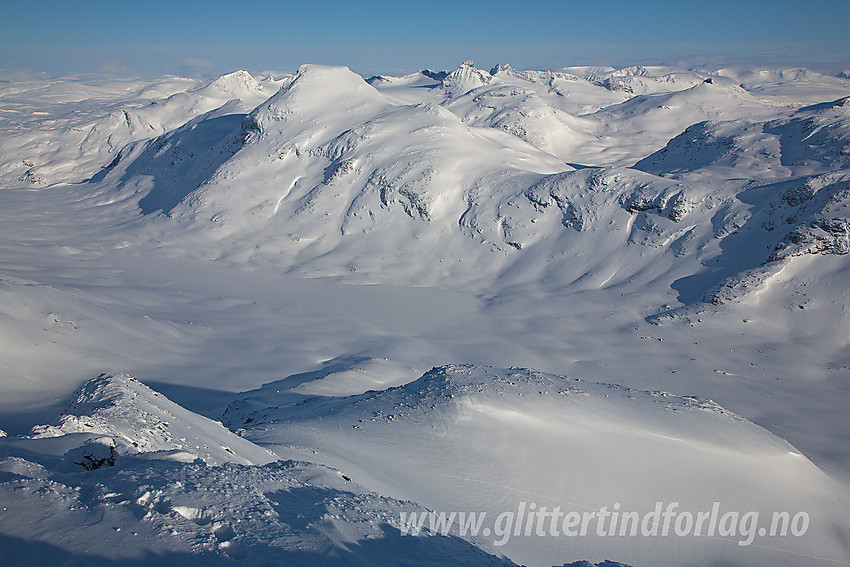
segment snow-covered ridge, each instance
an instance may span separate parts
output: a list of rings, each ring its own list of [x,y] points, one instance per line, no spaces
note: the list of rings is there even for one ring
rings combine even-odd
[[[531,369],[518,368],[502,369],[466,365],[448,365],[432,369],[416,380],[404,385],[342,399],[324,398],[297,399],[290,407],[275,406],[272,414],[267,413],[270,408],[242,410],[242,407],[253,408],[264,401],[262,394],[232,403],[225,412],[223,419],[231,428],[262,429],[271,422],[277,423],[283,415],[288,419],[313,419],[333,412],[335,417],[349,413],[358,414],[372,413],[380,420],[390,421],[417,418],[423,414],[446,412],[450,406],[461,406],[491,398],[510,400],[532,397],[549,400],[568,399],[592,405],[594,399],[604,398],[613,403],[623,402],[638,405],[653,406],[675,412],[699,410],[723,415],[736,422],[742,419],[713,401],[659,391],[652,392],[640,391],[614,384],[597,383],[539,372]],[[292,397],[288,392],[280,398]]]
[[[73,474],[56,473],[33,461],[15,456],[0,459],[0,502],[8,508],[15,502],[15,521],[3,526],[4,547],[0,556],[17,564],[22,557],[31,565],[55,565],[57,561],[90,565],[145,564],[231,566],[235,564],[263,565],[281,562],[298,567],[310,567],[330,561],[336,565],[392,565],[402,556],[410,566],[426,567],[450,560],[481,567],[515,567],[515,562],[494,555],[459,537],[456,528],[447,534],[399,535],[399,514],[419,507],[416,503],[397,500],[369,492],[343,477],[342,472],[313,464],[277,461],[264,466],[243,466],[230,463],[213,468],[198,462],[135,461],[125,468],[120,458],[115,467]],[[61,539],[44,544],[34,533]]]
[[[434,369],[404,386],[342,398],[298,396],[296,390],[259,393],[231,404],[223,419],[233,428],[245,428],[244,436],[289,458],[309,458],[341,470],[366,487],[399,498],[414,500],[431,509],[485,510],[494,515],[517,507],[521,501],[535,498],[538,506],[559,504],[598,509],[612,497],[626,509],[651,509],[657,501],[676,501],[686,508],[711,506],[704,498],[709,492],[714,499],[756,511],[770,508],[818,510],[820,536],[841,525],[839,509],[831,501],[838,486],[788,443],[708,400],[584,381],[520,368],[503,369],[451,364]],[[653,542],[589,537],[572,540],[550,538],[510,541],[501,549],[516,562],[549,565],[568,555],[628,557],[638,565],[653,557]],[[662,566],[684,561],[733,559],[736,551],[706,542],[667,541],[676,550],[677,560],[654,561]],[[821,537],[805,544],[810,549],[827,546],[831,557],[841,553],[839,541]],[[770,554],[750,553],[748,565],[769,565]]]
[[[34,428],[32,438],[39,439],[84,433],[107,437],[114,443],[118,454],[152,454],[167,458],[192,461],[198,458],[211,466],[229,462],[240,464],[264,464],[277,459],[274,455],[235,435],[218,423],[189,411],[169,400],[161,394],[152,390],[133,377],[121,374],[111,375],[103,374],[86,382],[74,395],[73,399],[62,413],[59,425],[45,425]]]

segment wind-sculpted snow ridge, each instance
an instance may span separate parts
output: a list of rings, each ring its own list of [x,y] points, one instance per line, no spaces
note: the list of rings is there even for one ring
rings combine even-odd
[[[87,437],[86,444],[95,443],[94,450],[100,449],[97,445],[112,445],[119,458],[128,454],[191,462],[197,459],[211,465],[226,463],[249,464],[263,464],[276,460],[274,455],[233,434],[220,424],[184,409],[130,376],[104,374],[87,382],[75,393],[74,398],[62,413],[60,424],[37,426],[33,431],[33,439],[59,438],[64,436],[71,445],[81,438]],[[79,453],[84,457],[88,448],[87,444],[82,448],[73,448],[74,454],[65,459],[72,466]]]
[[[448,365],[434,368],[418,379],[405,385],[342,399],[313,398],[299,401],[288,408],[279,408],[281,413],[261,414],[271,408],[246,412],[240,409],[242,402],[236,401],[224,413],[228,426],[244,428],[249,424],[251,429],[260,428],[278,420],[283,414],[288,419],[309,419],[342,415],[370,413],[375,414],[370,421],[391,421],[444,413],[448,408],[492,397],[505,398],[532,396],[547,399],[551,396],[569,398],[586,396],[632,400],[636,403],[647,403],[676,412],[688,409],[695,409],[724,415],[741,422],[739,417],[710,400],[678,396],[665,392],[641,392],[613,384],[594,383],[520,368],[500,369],[470,365]],[[253,406],[264,401],[261,394],[259,398],[251,397],[246,399]],[[393,408],[393,414],[386,414],[386,408]]]
[[[769,542],[770,549],[749,549],[741,556],[739,544],[697,537],[665,539],[665,559],[654,553],[658,540],[635,538],[576,537],[520,537],[501,542],[501,550],[515,562],[533,565],[561,564],[567,558],[611,556],[633,564],[676,565],[689,562],[703,564],[774,565],[787,552],[840,558],[846,552],[840,536],[826,535],[842,531],[841,507],[834,496],[847,493],[786,442],[708,400],[584,381],[519,368],[503,369],[465,365],[437,367],[407,385],[345,398],[298,396],[298,390],[258,393],[230,405],[223,418],[230,427],[244,429],[244,436],[286,457],[311,460],[341,469],[368,488],[399,498],[413,500],[433,510],[481,510],[495,517],[528,501],[540,506],[597,510],[605,506],[626,510],[652,510],[658,501],[677,502],[681,509],[701,510],[726,501],[743,510],[806,510],[819,525],[814,538]]]

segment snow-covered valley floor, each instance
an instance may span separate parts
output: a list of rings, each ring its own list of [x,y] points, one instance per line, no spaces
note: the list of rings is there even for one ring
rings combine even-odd
[[[0,83],[0,426],[0,562],[10,564],[508,565],[676,565],[850,565],[850,290],[850,81],[798,69],[569,68],[557,72],[519,71],[501,64],[488,72],[465,62],[457,70],[365,79],[342,67],[305,66],[292,76],[259,78],[241,70],[206,84],[170,76],[154,81],[59,81]],[[440,514],[482,518],[475,531],[459,522],[435,536],[425,526]],[[651,518],[642,528],[631,534],[627,511]],[[787,514],[785,535],[771,534],[773,514]]]

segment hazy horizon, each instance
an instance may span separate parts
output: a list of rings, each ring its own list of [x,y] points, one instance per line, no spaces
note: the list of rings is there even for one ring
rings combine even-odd
[[[793,2],[750,3],[716,2],[710,6],[682,5],[664,0],[640,5],[617,1],[589,4],[574,2],[535,2],[518,8],[510,2],[469,2],[459,6],[434,1],[425,9],[416,5],[375,0],[351,5],[334,0],[304,6],[247,2],[237,6],[220,2],[175,4],[160,2],[114,5],[99,1],[86,3],[86,9],[51,0],[7,5],[0,42],[0,78],[8,79],[44,76],[146,77],[167,74],[197,77],[217,76],[236,69],[278,73],[293,72],[303,63],[345,65],[361,75],[410,73],[423,68],[453,69],[464,60],[473,60],[484,69],[502,61],[518,68],[554,69],[576,65],[621,66],[680,63],[689,67],[726,65],[801,66],[832,74],[850,69],[850,41],[842,26],[850,17],[850,4],[834,0],[817,0],[804,12]]]

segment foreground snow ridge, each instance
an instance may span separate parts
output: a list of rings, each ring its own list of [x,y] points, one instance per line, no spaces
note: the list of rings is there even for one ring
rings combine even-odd
[[[103,374],[81,386],[55,426],[38,426],[30,437],[2,439],[0,500],[25,512],[6,537],[6,554],[33,553],[44,559],[94,558],[85,544],[94,533],[127,542],[101,557],[103,561],[126,560],[147,561],[158,555],[178,564],[202,558],[206,563],[282,556],[293,564],[312,564],[318,552],[348,564],[385,560],[394,553],[422,553],[422,566],[447,556],[477,565],[554,565],[566,558],[616,556],[638,565],[650,560],[659,545],[694,563],[708,558],[720,562],[740,558],[740,542],[757,543],[742,565],[767,565],[789,552],[820,557],[841,547],[828,536],[841,525],[835,497],[843,491],[790,445],[710,401],[583,381],[525,369],[451,365],[433,369],[408,385],[341,398],[304,396],[295,390],[261,390],[229,405],[224,419],[244,437],[177,405],[130,376]],[[688,515],[714,510],[711,532],[684,533],[643,528],[620,533],[605,522],[610,509],[641,511],[660,527],[662,507]],[[558,518],[601,513],[598,529],[531,528],[523,510],[555,510]],[[738,525],[740,518],[769,518],[776,514],[806,518],[804,527],[794,523],[795,537],[757,539],[754,522]],[[424,526],[424,520],[451,508],[498,522],[472,531],[462,522]],[[28,540],[26,533],[61,533],[63,544],[46,548]],[[506,533],[498,521],[519,509],[516,532]],[[36,498],[55,512],[45,517],[32,508]],[[91,517],[109,518],[92,531]]]
[[[63,412],[59,426],[46,425],[35,427],[33,438],[55,437],[78,434],[93,434],[92,440],[107,438],[112,442],[118,454],[143,454],[147,456],[192,462],[198,460],[210,465],[218,465],[230,462],[240,464],[263,464],[276,460],[274,456],[230,432],[219,423],[186,410],[143,384],[134,377],[122,374],[112,375],[102,374],[83,385]]]
[[[171,564],[229,565],[235,559],[252,563],[285,560],[288,565],[315,565],[318,560],[344,565],[392,564],[401,553],[410,565],[431,565],[459,561],[471,565],[515,565],[485,552],[492,547],[461,539],[454,528],[443,534],[408,536],[399,524],[406,511],[421,507],[413,501],[400,501],[363,488],[340,471],[307,462],[280,461],[273,454],[229,432],[220,424],[183,409],[129,375],[100,375],[80,387],[56,426],[37,426],[29,437],[5,439],[0,448],[0,503],[17,509],[16,525],[4,525],[2,557],[14,563],[26,556],[30,564],[78,561],[93,565],[138,564],[164,560]],[[62,539],[43,543],[33,533],[50,533]],[[92,547],[90,541],[110,541],[110,548]],[[39,512],[45,507],[53,511],[46,516]]]
[[[525,508],[525,503],[578,512],[618,509],[648,513],[660,503],[673,503],[693,516],[716,506],[770,519],[773,512],[806,513],[817,536],[757,542],[777,550],[754,549],[746,555],[746,564],[769,564],[785,552],[806,550],[810,555],[831,547],[833,557],[839,556],[842,543],[821,537],[841,525],[840,510],[833,497],[846,492],[785,441],[708,400],[595,383],[524,369],[501,369],[468,365],[451,365],[433,369],[407,385],[343,398],[293,396],[293,392],[260,393],[231,404],[223,418],[232,427],[244,427],[246,437],[286,458],[314,460],[345,471],[361,484],[381,493],[418,502],[427,509],[498,518]],[[680,564],[652,559],[659,545],[694,564],[706,558],[719,562],[740,560],[740,545],[728,545],[730,538],[673,538],[609,537],[610,524],[579,537],[533,537],[530,528],[516,528],[519,538],[488,538],[498,551],[522,564],[553,565],[567,555],[628,557],[630,563]],[[480,540],[499,528],[488,526]],[[557,530],[547,527],[545,535],[555,536]]]

